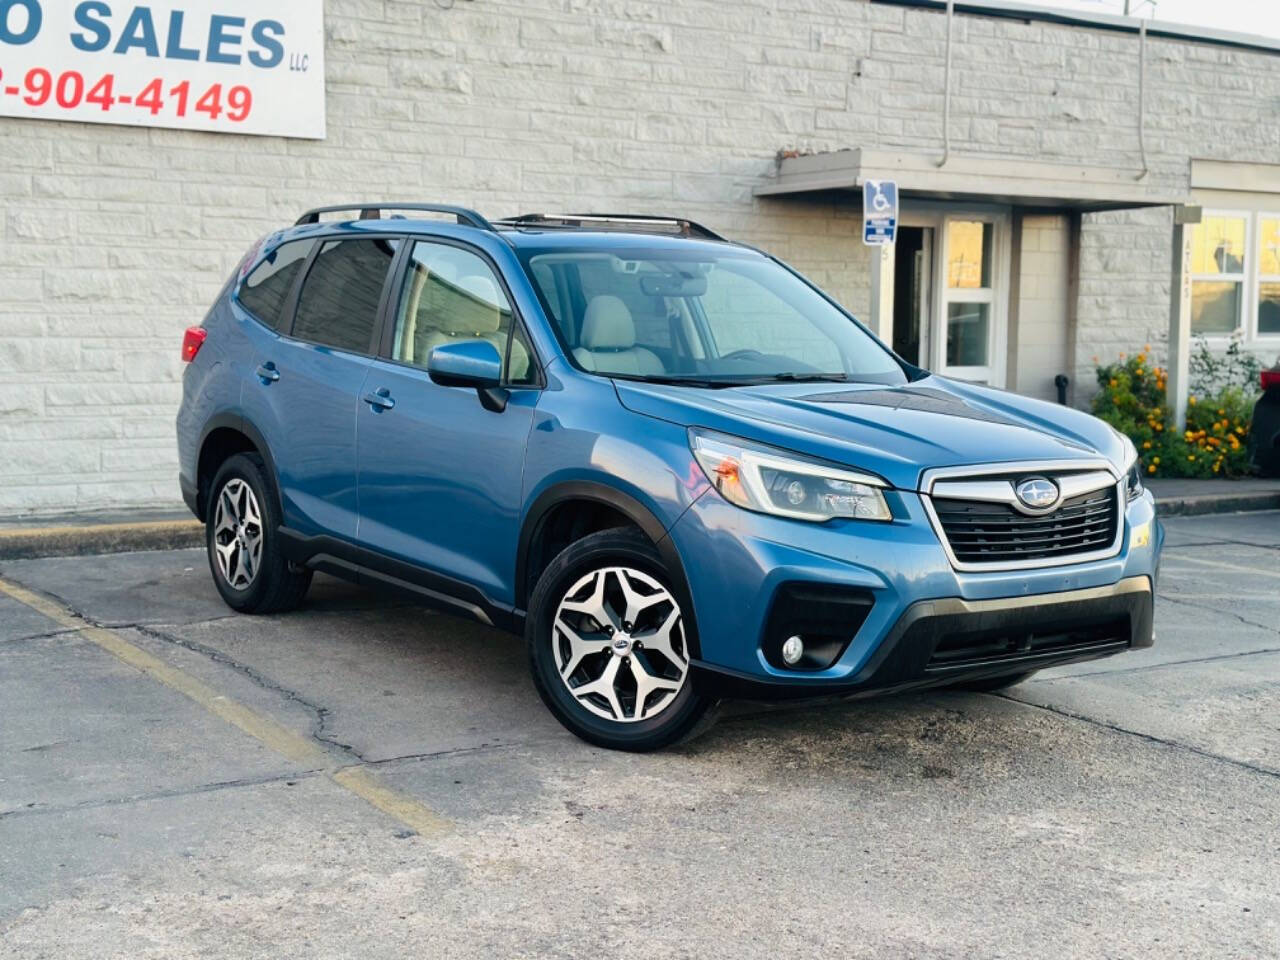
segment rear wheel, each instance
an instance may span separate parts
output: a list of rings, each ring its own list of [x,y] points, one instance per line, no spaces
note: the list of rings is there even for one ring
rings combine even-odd
[[[206,522],[207,553],[215,584],[226,603],[235,610],[246,613],[271,613],[293,609],[301,602],[311,582],[311,570],[293,570],[280,549],[280,519],[262,460],[256,454],[237,454],[226,461],[214,476]]]
[[[530,603],[526,632],[534,683],[545,704],[567,729],[591,743],[614,749],[642,751],[664,747],[698,730],[712,703],[694,692],[690,675],[691,620],[672,590],[670,576],[654,546],[638,530],[614,529],[592,534],[570,545],[555,558],[539,580]]]

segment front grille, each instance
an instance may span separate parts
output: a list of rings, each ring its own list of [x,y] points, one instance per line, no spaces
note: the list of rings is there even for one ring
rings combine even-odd
[[[1112,486],[1066,500],[1052,513],[1042,516],[1027,516],[1007,504],[935,498],[934,510],[956,560],[963,563],[1001,563],[1025,560],[1052,559],[1104,550],[1115,542],[1119,517],[1116,488]]]

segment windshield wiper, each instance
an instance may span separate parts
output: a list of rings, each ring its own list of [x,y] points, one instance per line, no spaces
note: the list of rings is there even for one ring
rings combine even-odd
[[[836,373],[806,373],[784,372],[783,373],[771,374],[752,378],[752,382],[762,383],[769,382],[853,382],[846,374]]]
[[[640,383],[651,383],[692,387],[718,389],[748,385],[758,382],[755,378],[747,379],[715,379],[691,377],[653,375],[633,376],[618,374],[608,374],[614,379]]]

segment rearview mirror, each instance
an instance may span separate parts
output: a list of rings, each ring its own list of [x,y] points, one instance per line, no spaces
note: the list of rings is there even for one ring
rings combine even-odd
[[[700,297],[706,294],[708,283],[705,275],[673,274],[651,274],[640,277],[640,286],[643,293],[648,296],[681,297]]]
[[[490,341],[478,339],[448,343],[435,347],[428,356],[427,371],[432,381],[446,387],[475,387],[483,407],[495,412],[504,411],[507,404],[508,392],[500,386],[502,379],[502,360],[495,346]]]

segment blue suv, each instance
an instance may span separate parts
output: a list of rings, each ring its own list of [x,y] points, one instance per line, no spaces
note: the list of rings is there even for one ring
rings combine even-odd
[[[373,204],[313,211],[250,249],[200,327],[186,331],[184,398],[177,421],[183,497],[205,524],[212,577],[228,605],[249,614],[298,606],[316,570],[407,592],[435,607],[524,635],[537,692],[565,727],[596,745],[633,750],[660,748],[700,728],[721,698],[813,698],[950,686],[996,690],[1043,668],[1151,645],[1153,592],[1163,534],[1132,443],[1086,413],[932,375],[898,358],[830,298],[778,260],[685,220],[601,215],[520,217],[495,223],[464,207]]]

